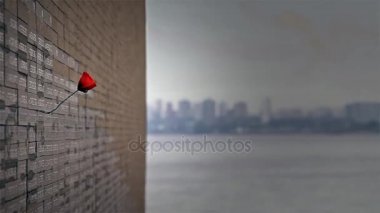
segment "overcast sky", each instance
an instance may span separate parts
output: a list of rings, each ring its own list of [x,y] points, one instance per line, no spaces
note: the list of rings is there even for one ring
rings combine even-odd
[[[352,101],[380,101],[380,1],[346,0],[335,1],[313,0],[304,1],[272,0],[263,1],[215,0],[147,0],[148,68],[147,75],[148,103],[158,99],[177,101],[183,98],[197,101],[210,97],[218,101],[225,100],[229,103],[237,101],[247,101],[252,110],[257,110],[264,97],[270,97],[275,108],[296,106],[308,108],[323,106],[340,106]]]

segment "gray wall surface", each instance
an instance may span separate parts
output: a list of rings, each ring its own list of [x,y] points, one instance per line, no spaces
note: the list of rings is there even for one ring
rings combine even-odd
[[[144,152],[127,149],[132,141],[145,138],[145,6],[144,0],[126,1],[90,0],[86,1],[62,0],[5,0],[0,2],[0,158],[1,162],[0,175],[0,212],[144,212],[145,156]],[[86,70],[97,80],[97,87],[86,94],[78,92],[52,114],[43,113],[50,110],[75,90],[81,73]]]

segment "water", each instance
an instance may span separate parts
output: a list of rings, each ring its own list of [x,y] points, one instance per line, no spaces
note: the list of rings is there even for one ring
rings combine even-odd
[[[254,150],[248,153],[198,153],[194,154],[173,152],[168,153],[164,151],[152,154],[148,154],[146,203],[147,213],[229,213],[234,212],[243,213],[248,212],[263,213],[380,213],[380,136],[374,135],[355,135],[333,136],[312,135],[260,136],[242,136],[232,138],[236,140],[242,139],[247,140],[252,139]],[[179,139],[179,136],[150,136],[147,141],[163,141]],[[225,139],[229,136],[213,136],[213,138]],[[187,136],[193,139],[200,136]]]

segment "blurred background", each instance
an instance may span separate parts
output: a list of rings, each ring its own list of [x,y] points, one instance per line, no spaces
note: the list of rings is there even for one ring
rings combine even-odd
[[[186,1],[170,0],[147,0],[147,54],[148,68],[147,77],[148,127],[147,176],[146,207],[148,213],[189,212],[345,212],[378,212],[380,208],[380,124],[379,68],[380,44],[380,0],[353,1],[349,0],[262,1],[248,0],[190,0]]]

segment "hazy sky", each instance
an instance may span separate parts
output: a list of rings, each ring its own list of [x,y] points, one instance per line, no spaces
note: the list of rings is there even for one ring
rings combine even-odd
[[[265,96],[271,97],[274,107],[300,106],[307,108],[321,106],[339,106],[348,102],[360,100],[371,101],[380,101],[380,0],[372,1],[357,0],[353,1],[343,0],[338,1],[312,0],[305,1],[271,0],[254,1],[224,0],[147,0],[148,66],[147,80],[148,90],[148,103],[158,99],[177,101],[184,98],[196,101],[211,97],[218,101],[225,100],[230,103],[242,100],[248,102],[252,110],[257,110]]]

